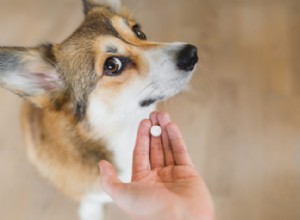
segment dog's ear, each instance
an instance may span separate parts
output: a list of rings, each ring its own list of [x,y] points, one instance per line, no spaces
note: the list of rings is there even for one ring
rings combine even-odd
[[[64,84],[57,71],[55,63],[55,58],[52,51],[52,45],[44,45],[37,48],[7,47],[0,47],[0,86],[5,88],[22,97],[30,101],[34,104],[40,107],[46,107],[53,98],[54,94],[58,94],[59,91],[62,91]]]
[[[89,10],[90,10],[94,7],[105,6],[110,8],[114,11],[118,13],[121,7],[121,0],[82,0],[84,9],[84,13],[87,14]]]

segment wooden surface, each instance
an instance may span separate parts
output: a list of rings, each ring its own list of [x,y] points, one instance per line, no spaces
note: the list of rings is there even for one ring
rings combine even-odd
[[[247,0],[241,1],[225,0],[221,1],[201,0],[126,0],[127,4],[142,24],[150,39],[166,41],[184,41],[199,45],[201,63],[192,81],[189,91],[162,105],[161,108],[170,112],[173,118],[181,127],[196,166],[205,179],[213,195],[218,219],[223,220],[300,220],[300,32],[300,2],[296,0],[274,1]],[[64,197],[40,177],[26,159],[18,121],[21,99],[1,89],[0,92],[0,220],[64,220],[77,219],[76,210],[77,204]],[[0,0],[0,45],[19,45],[28,46],[47,41],[58,42],[68,36],[80,22],[83,17],[79,0]],[[109,206],[106,220],[127,219],[115,206]]]

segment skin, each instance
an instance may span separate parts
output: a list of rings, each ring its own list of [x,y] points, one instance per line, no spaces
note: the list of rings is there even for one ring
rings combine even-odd
[[[150,119],[143,120],[139,126],[133,158],[132,177],[132,182],[126,184],[121,182],[118,178],[115,168],[106,161],[100,161],[101,181],[103,189],[111,196],[115,203],[135,220],[151,220],[155,219],[164,220],[180,220],[184,219],[191,220],[195,219],[202,220],[214,220],[214,209],[212,200],[209,192],[203,180],[199,175],[195,168],[189,155],[181,133],[177,125],[171,121],[168,114],[155,112],[150,115]],[[150,134],[150,129],[152,125],[160,125],[163,130],[162,137],[152,137]]]

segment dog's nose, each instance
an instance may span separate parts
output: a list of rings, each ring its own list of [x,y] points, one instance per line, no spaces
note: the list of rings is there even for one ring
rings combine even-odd
[[[177,60],[178,58],[177,65],[180,70],[188,71],[192,71],[193,70],[195,65],[198,61],[197,48],[194,46],[189,44],[185,46],[184,46],[178,54]]]

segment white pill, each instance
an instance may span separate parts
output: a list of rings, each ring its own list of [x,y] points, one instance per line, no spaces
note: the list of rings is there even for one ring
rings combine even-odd
[[[159,126],[152,126],[150,130],[151,135],[155,137],[159,137],[162,133],[162,128]]]

